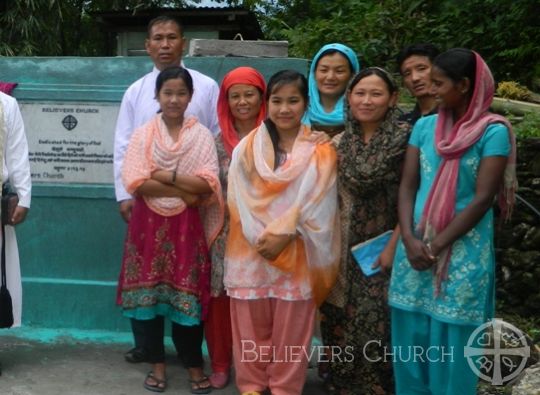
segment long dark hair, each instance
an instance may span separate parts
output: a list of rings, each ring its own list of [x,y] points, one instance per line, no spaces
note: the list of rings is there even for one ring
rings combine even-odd
[[[378,67],[369,67],[362,70],[354,76],[350,83],[349,88],[350,91],[357,85],[359,81],[371,75],[375,75],[382,79],[385,83],[387,87],[390,94],[398,91],[398,86],[389,72],[382,68]]]
[[[178,66],[172,66],[166,68],[159,73],[156,79],[155,92],[155,99],[158,100],[159,93],[163,85],[167,80],[176,79],[181,79],[186,86],[191,97],[193,94],[193,82],[192,78],[190,74],[185,68]],[[161,107],[156,113],[162,113]]]
[[[433,64],[436,67],[455,83],[459,82],[466,78],[470,80],[470,87],[469,91],[470,93],[474,92],[476,76],[476,58],[474,52],[468,49],[462,48],[453,48],[439,55],[434,59]]]
[[[308,85],[307,80],[304,75],[294,70],[281,70],[270,77],[267,87],[266,96],[267,103],[269,103],[270,95],[285,85],[291,84],[296,86],[304,99],[306,104],[308,103]],[[281,159],[285,153],[279,148],[279,135],[273,121],[268,117],[264,122],[271,139],[274,151],[274,171],[281,163]]]
[[[156,79],[155,93],[157,97],[163,85],[167,80],[176,79],[181,79],[184,83],[189,91],[190,95],[193,95],[194,88],[193,87],[193,81],[191,76],[189,72],[185,68],[178,66],[172,66],[166,68],[160,72]]]

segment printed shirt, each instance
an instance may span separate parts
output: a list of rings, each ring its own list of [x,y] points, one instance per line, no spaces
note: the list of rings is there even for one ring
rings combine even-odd
[[[482,323],[493,314],[493,296],[495,261],[493,241],[493,214],[491,208],[470,231],[453,243],[447,280],[443,282],[441,293],[438,297],[434,297],[434,275],[431,270],[421,271],[414,270],[408,261],[402,241],[399,241],[394,261],[389,296],[389,304],[394,307],[410,311],[421,312],[446,323],[476,325]],[[474,198],[477,175],[481,160],[489,156],[508,156],[510,147],[507,128],[501,124],[488,125],[485,134],[461,157],[456,198],[456,214],[463,210]],[[413,130],[409,143],[419,149],[420,181],[414,208],[414,227],[418,223],[441,160],[435,149],[434,133],[437,116],[430,116],[419,119]]]

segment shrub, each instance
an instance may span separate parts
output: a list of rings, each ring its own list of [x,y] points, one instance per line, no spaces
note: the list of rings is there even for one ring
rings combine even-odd
[[[524,115],[522,120],[514,124],[514,130],[517,137],[522,138],[540,137],[540,112],[529,112]]]
[[[496,92],[497,95],[503,98],[526,101],[531,98],[531,92],[525,87],[514,81],[503,81],[498,84]]]

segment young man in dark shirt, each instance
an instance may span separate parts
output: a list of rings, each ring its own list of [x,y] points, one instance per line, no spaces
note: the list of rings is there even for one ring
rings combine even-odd
[[[437,113],[437,104],[434,97],[431,93],[431,70],[432,62],[439,53],[439,51],[434,45],[427,43],[417,43],[406,47],[397,55],[397,62],[404,85],[417,100],[415,107],[411,112],[405,113],[399,119],[408,122],[413,126],[420,117]]]

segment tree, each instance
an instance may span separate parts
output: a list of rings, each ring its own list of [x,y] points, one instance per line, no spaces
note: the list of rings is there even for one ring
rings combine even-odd
[[[91,15],[92,11],[131,10],[135,13],[138,9],[161,7],[181,7],[187,2],[183,0],[114,0],[110,1],[102,0],[4,0],[0,10],[0,26],[4,27],[0,31],[0,55],[12,56],[98,56],[104,53],[105,38]],[[190,0],[196,3],[201,0]]]
[[[437,2],[426,0],[344,0],[340,1],[316,0],[250,0],[242,2],[258,13],[267,38],[289,40],[291,56],[311,58],[324,43],[339,42],[349,45],[359,53],[363,65],[374,65],[385,66],[391,69],[395,67],[394,58],[402,47],[411,43],[425,41],[431,42],[443,49],[455,47],[467,47],[477,51],[486,59],[497,79],[513,79],[529,84],[535,78],[540,79],[540,67],[536,59],[540,49],[540,24],[538,0],[477,0],[461,1],[445,0]]]
[[[324,43],[341,42],[350,46],[359,53],[362,64],[394,67],[393,58],[403,46],[414,42],[429,41],[442,48],[465,47],[476,50],[484,57],[499,80],[513,79],[529,85],[534,78],[540,80],[540,66],[535,58],[540,51],[540,24],[538,0],[470,0],[466,1],[444,0],[436,2],[425,0],[215,0],[233,6],[241,5],[256,12],[267,39],[289,40],[290,56],[311,58]],[[4,0],[0,6],[0,55],[75,56],[98,56],[107,53],[104,47],[106,40],[90,13],[97,11],[128,10],[135,12],[142,9],[157,7],[181,7],[188,3],[198,3],[202,0]]]

